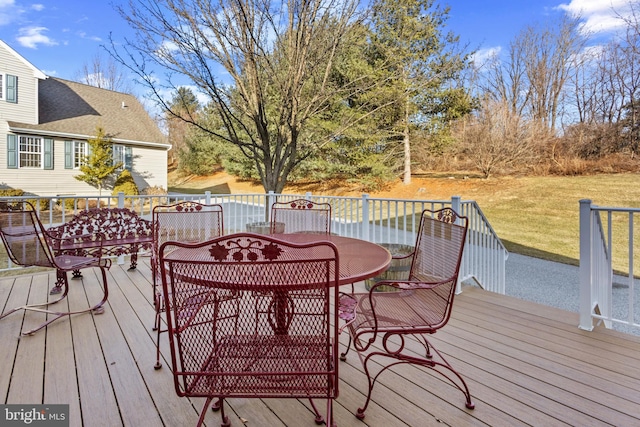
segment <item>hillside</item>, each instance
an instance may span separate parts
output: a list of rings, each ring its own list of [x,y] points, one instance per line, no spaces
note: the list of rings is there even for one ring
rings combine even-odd
[[[473,193],[489,191],[497,185],[499,181],[445,177],[414,177],[409,185],[403,184],[401,180],[381,191],[367,193],[372,197],[412,199],[448,199],[453,196],[458,195],[466,199],[473,198]],[[208,191],[219,194],[256,193],[264,193],[264,188],[257,182],[240,180],[223,172],[219,172],[209,176],[196,176],[180,177],[174,172],[169,172],[169,190],[177,192],[201,192]],[[363,192],[341,186],[340,183],[334,182],[329,184],[323,183],[288,186],[284,193],[297,193],[301,194],[308,192],[315,194],[321,194],[341,196],[359,196]]]
[[[410,185],[404,185],[400,180],[383,191],[368,193],[371,197],[403,199],[447,200],[456,195],[465,200],[472,200],[476,202],[508,249],[513,252],[577,265],[579,254],[579,242],[578,235],[579,199],[590,199],[599,206],[640,207],[640,174],[602,174],[600,175],[508,177],[486,179],[444,176],[440,177],[414,177]],[[197,193],[208,191],[219,194],[240,193],[264,193],[263,187],[258,184],[239,180],[222,173],[206,177],[178,178],[172,173],[170,191]],[[285,189],[287,193],[303,194],[308,191],[314,194],[349,196],[360,196],[362,192],[342,187],[337,183],[323,183],[313,185],[295,186]]]

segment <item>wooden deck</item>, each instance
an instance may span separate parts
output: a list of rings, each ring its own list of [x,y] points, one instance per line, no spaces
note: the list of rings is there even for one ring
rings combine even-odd
[[[517,426],[521,425],[640,426],[640,338],[603,329],[587,332],[578,330],[578,314],[563,311],[468,287],[456,300],[450,324],[434,336],[433,341],[467,380],[476,408],[466,410],[462,394],[433,373],[406,366],[382,374],[363,423],[352,414],[363,401],[366,381],[355,353],[340,365],[340,395],[334,408],[338,426]],[[126,271],[128,264],[112,266],[109,277],[109,300],[103,315],[82,314],[59,320],[35,335],[18,338],[20,328],[36,325],[43,320],[40,313],[14,313],[0,321],[0,391],[3,403],[70,403],[70,426],[195,426],[203,400],[176,397],[168,362],[162,370],[154,370],[155,352],[152,330],[153,312],[148,258],[142,258],[137,271]],[[307,401],[290,399],[230,399],[228,411],[234,426],[315,426]],[[0,306],[4,310],[27,302],[44,300],[55,274],[40,274],[0,278]],[[84,277],[86,293],[77,281],[71,280],[70,304],[76,306],[99,298],[98,278],[88,270]],[[219,414],[209,411],[206,421],[208,426],[220,425]],[[166,342],[163,355],[168,356]]]

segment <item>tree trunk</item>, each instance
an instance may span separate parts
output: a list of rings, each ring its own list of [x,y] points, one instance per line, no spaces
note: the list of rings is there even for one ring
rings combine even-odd
[[[409,104],[408,100],[405,101],[404,124],[403,134],[404,156],[404,169],[403,184],[408,185],[411,183],[411,150],[409,134]]]

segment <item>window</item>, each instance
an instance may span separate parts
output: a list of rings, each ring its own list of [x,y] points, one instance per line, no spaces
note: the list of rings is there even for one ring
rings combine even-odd
[[[4,85],[4,75],[2,74],[0,74],[0,100],[3,100],[4,98],[4,89],[3,91]]]
[[[54,142],[52,139],[35,136],[31,136],[7,134],[7,169],[27,168],[54,169],[53,158],[54,160]]]
[[[121,167],[117,170],[120,171],[126,169],[131,171],[132,167],[132,148],[128,146],[118,145],[114,144],[112,148],[112,152],[113,164],[121,163]]]
[[[122,170],[124,165],[125,158],[124,157],[124,146],[120,145],[113,145],[112,151],[113,165],[117,164],[122,163],[122,166],[117,170]]]
[[[42,168],[42,162],[43,146],[41,138],[37,137],[19,136],[19,168]]]
[[[84,163],[86,155],[86,143],[79,141],[73,141],[73,167],[78,170]]]
[[[79,169],[84,163],[89,153],[89,147],[86,141],[64,141],[65,165],[65,169]]]

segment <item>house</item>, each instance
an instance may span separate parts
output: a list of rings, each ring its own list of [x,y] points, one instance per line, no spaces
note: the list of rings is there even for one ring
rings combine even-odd
[[[5,144],[4,149],[0,149],[0,189],[19,189],[28,194],[43,196],[70,195],[98,195],[98,189],[73,177],[80,174],[79,167],[87,152],[87,140],[96,136],[96,127],[102,127],[107,135],[112,140],[114,161],[122,163],[132,174],[139,189],[157,186],[167,189],[167,153],[170,148],[166,138],[135,96],[47,76],[0,39],[0,142]]]

